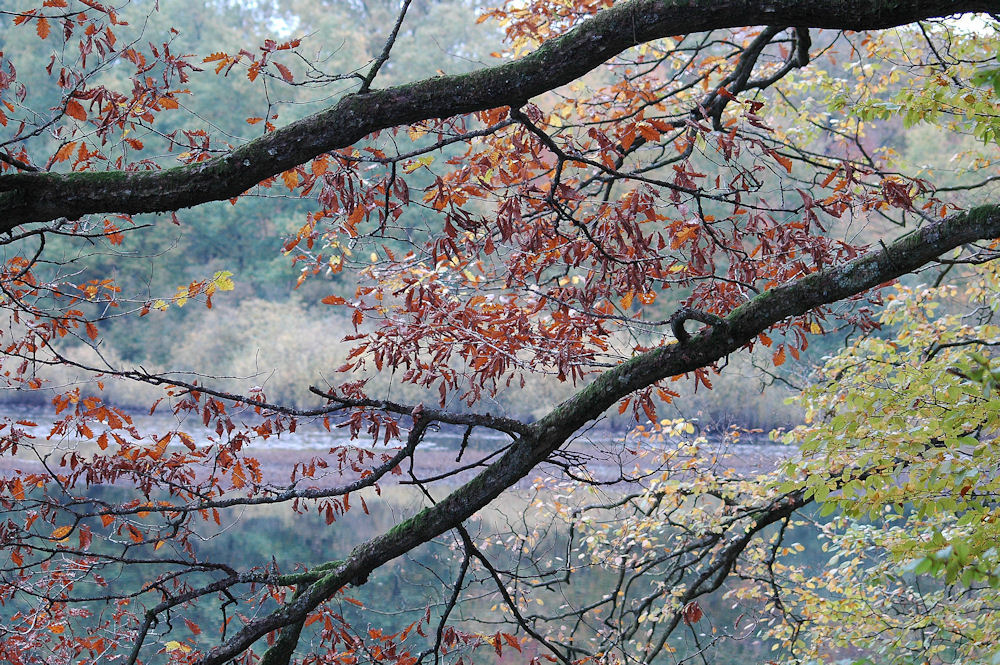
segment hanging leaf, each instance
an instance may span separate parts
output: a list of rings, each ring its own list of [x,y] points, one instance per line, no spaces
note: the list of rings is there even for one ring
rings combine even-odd
[[[82,122],[86,121],[87,117],[87,113],[81,104],[75,100],[69,99],[66,105],[66,113],[71,117]]]

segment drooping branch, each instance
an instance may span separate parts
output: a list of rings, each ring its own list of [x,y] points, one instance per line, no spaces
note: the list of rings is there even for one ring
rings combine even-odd
[[[91,213],[148,213],[165,212],[237,196],[260,182],[329,151],[350,146],[372,132],[434,118],[440,118],[505,106],[517,106],[533,97],[571,82],[633,45],[678,34],[752,25],[780,25],[798,28],[823,28],[861,30],[880,29],[963,12],[984,12],[994,8],[995,0],[907,0],[890,4],[852,0],[700,0],[696,3],[662,0],[629,0],[602,12],[519,60],[461,75],[439,77],[397,87],[346,96],[330,108],[240,146],[227,155],[202,162],[156,172],[83,172],[66,174],[25,172],[0,176],[0,231],[9,231],[22,224],[66,217],[72,220]]]
[[[356,547],[343,563],[324,575],[297,598],[271,614],[255,618],[230,639],[207,653],[202,665],[217,665],[237,656],[269,632],[302,620],[305,616],[347,584],[364,582],[369,574],[387,562],[457,526],[495,499],[563,445],[576,431],[624,397],[665,378],[707,366],[746,344],[767,328],[784,319],[863,292],[919,268],[944,253],[968,243],[1000,237],[1000,205],[989,205],[953,215],[907,234],[893,242],[841,266],[829,268],[765,292],[731,312],[724,320],[725,325],[715,325],[682,344],[663,346],[640,355],[607,372],[527,429],[499,460],[443,500],[383,534]]]

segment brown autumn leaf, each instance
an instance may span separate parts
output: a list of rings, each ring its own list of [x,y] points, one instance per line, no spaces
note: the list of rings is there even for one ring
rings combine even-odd
[[[682,616],[685,624],[690,626],[702,619],[703,613],[699,605],[696,601],[692,601],[685,605],[682,611]]]
[[[86,111],[82,105],[77,100],[69,99],[66,105],[66,113],[71,117],[82,122],[86,121],[87,117]]]

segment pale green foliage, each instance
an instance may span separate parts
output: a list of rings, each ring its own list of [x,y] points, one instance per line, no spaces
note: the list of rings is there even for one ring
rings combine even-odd
[[[785,602],[804,623],[786,623],[771,633],[795,645],[797,657],[816,658],[863,654],[873,662],[979,662],[995,650],[995,636],[1000,626],[1000,553],[996,547],[1000,536],[1000,450],[995,441],[1000,418],[999,369],[991,351],[1000,341],[1000,328],[993,322],[1000,308],[998,266],[981,266],[967,287],[896,287],[882,316],[882,323],[895,333],[892,339],[864,338],[826,363],[823,380],[803,394],[809,423],[792,433],[802,450],[803,459],[788,463],[783,489],[803,486],[822,506],[820,515],[838,512],[839,518],[823,527],[828,549],[835,554],[828,569],[807,582],[793,585]]]
[[[1000,27],[994,22],[972,30],[959,30],[946,23],[925,25],[923,29],[900,30],[865,38],[863,45],[874,55],[886,57],[884,64],[869,66],[872,70],[883,68],[881,72],[874,71],[858,72],[858,78],[870,83],[873,75],[878,86],[864,86],[864,97],[853,101],[851,112],[863,121],[882,120],[900,117],[906,127],[924,123],[945,126],[952,132],[971,134],[984,143],[1000,141],[1000,99],[993,84],[994,78],[993,70],[984,66],[996,52],[1000,33]],[[925,52],[925,65],[916,76],[913,69],[896,66],[895,62],[904,58],[908,52]],[[947,39],[948,51],[929,51],[928,43],[940,48]]]
[[[578,528],[582,546],[576,564],[643,571],[649,586],[634,598],[622,596],[620,632],[630,636],[629,646],[645,658],[666,640],[662,630],[680,615],[693,584],[732,560],[727,592],[731,606],[746,618],[731,627],[722,624],[712,640],[746,639],[753,633],[772,642],[775,659],[795,663],[990,663],[1000,625],[1000,448],[995,441],[1000,418],[1000,362],[992,352],[1000,343],[1000,265],[980,265],[962,287],[893,286],[881,318],[886,338],[866,337],[828,360],[819,380],[799,398],[808,422],[786,437],[802,450],[771,477],[754,476],[740,464],[747,452],[731,445],[728,456],[703,439],[691,440],[682,423],[666,421],[654,430],[639,430],[649,449],[662,450],[662,471],[647,478],[642,490],[591,514],[568,503],[565,519]],[[818,503],[819,521],[804,513],[793,519],[774,518],[786,503],[804,497]],[[801,554],[803,526],[818,537],[825,553]],[[741,551],[732,549],[747,534],[756,534]]]

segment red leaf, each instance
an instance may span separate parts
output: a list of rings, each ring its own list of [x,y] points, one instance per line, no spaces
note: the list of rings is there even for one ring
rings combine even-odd
[[[202,633],[200,627],[195,623],[190,620],[185,618],[184,621],[188,629],[195,635]]]
[[[71,99],[67,102],[66,109],[67,115],[81,122],[86,121],[87,117],[86,111],[80,103],[75,100]]]
[[[286,82],[291,83],[293,80],[293,76],[290,70],[285,66],[279,63],[274,63],[277,68],[281,74],[282,77]]]
[[[697,602],[691,601],[683,608],[682,612],[683,620],[686,625],[690,626],[699,621],[703,617],[703,613]]]

